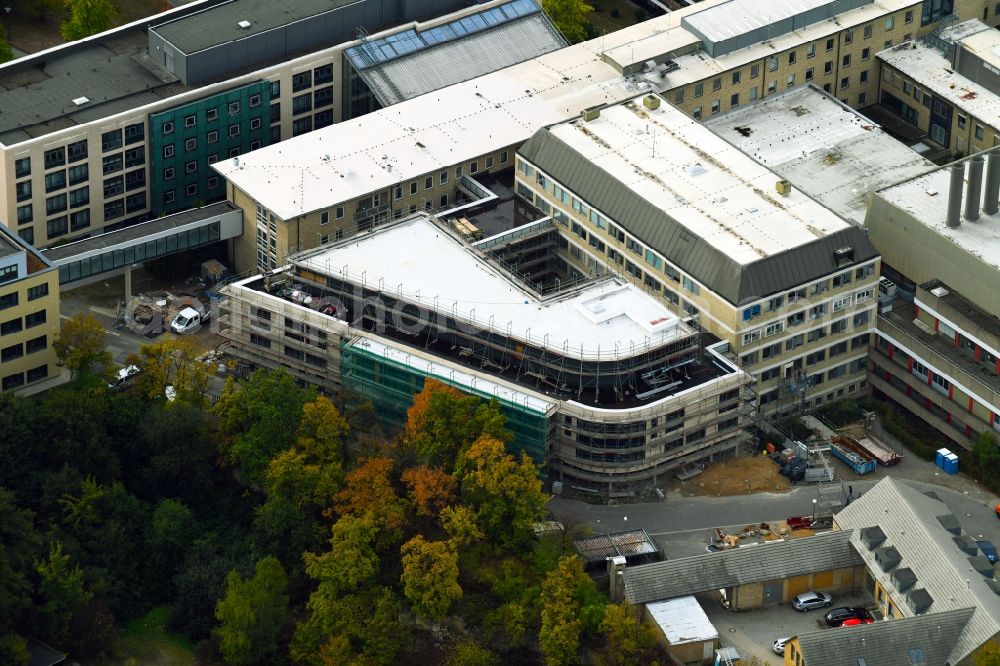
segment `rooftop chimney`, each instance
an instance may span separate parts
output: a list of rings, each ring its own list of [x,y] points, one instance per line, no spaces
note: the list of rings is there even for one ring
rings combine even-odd
[[[983,208],[983,212],[989,215],[996,214],[1000,208],[997,201],[1000,200],[1000,148],[993,148],[988,154],[986,182],[984,195]]]
[[[975,221],[979,219],[980,213],[980,206],[982,190],[982,180],[984,161],[980,155],[976,155],[969,160],[968,184],[965,202],[965,211],[964,216],[967,221]]]
[[[961,200],[964,175],[964,164],[959,162],[951,165],[949,193],[946,222],[947,226],[953,228],[960,227]]]

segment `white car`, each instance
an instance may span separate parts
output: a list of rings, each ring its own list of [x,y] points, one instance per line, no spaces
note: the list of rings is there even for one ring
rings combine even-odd
[[[783,655],[785,651],[786,643],[791,640],[791,637],[781,638],[775,639],[772,646],[772,650],[779,655]]]
[[[140,373],[140,368],[135,365],[130,365],[120,368],[108,384],[108,388],[114,390],[124,390],[130,385],[133,377]]]

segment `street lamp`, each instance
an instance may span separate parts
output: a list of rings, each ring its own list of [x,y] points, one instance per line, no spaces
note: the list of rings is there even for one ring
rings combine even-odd
[[[816,513],[818,501],[818,499],[814,498],[812,500],[813,507],[812,522],[815,522],[816,518]]]

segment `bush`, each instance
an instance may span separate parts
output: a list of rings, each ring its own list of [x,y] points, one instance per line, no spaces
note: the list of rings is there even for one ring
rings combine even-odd
[[[620,16],[620,10],[616,7],[611,9],[610,14],[611,18],[619,18]]]
[[[857,422],[861,420],[863,416],[861,407],[852,400],[848,399],[833,403],[829,403],[818,409],[819,414],[834,425],[838,427]]]

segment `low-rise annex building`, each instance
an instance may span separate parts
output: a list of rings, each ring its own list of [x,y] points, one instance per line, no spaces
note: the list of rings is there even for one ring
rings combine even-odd
[[[412,217],[295,257],[288,268],[227,285],[221,325],[227,351],[258,367],[285,367],[303,381],[333,392],[347,386],[370,399],[387,425],[402,425],[408,406],[428,376],[475,395],[498,400],[515,436],[513,447],[527,452],[545,468],[549,479],[586,491],[614,497],[654,489],[666,474],[683,465],[732,454],[746,440],[748,377],[662,304],[625,281],[609,277],[545,288],[509,271],[487,253],[465,243],[447,227],[420,213]]]
[[[864,390],[867,348],[874,327],[879,255],[863,231],[792,187],[786,181],[653,94],[584,113],[581,117],[540,130],[517,152],[517,194],[567,228],[574,273],[594,275],[610,269],[667,303],[672,310],[727,342],[730,350],[759,380],[759,408],[768,411],[821,403]],[[783,385],[794,384],[794,403],[781,399]]]

